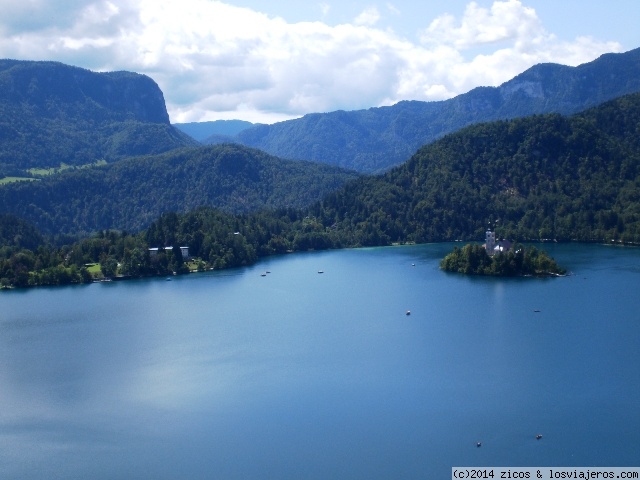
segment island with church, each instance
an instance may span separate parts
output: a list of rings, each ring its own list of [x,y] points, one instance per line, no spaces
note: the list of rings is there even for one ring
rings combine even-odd
[[[562,276],[566,274],[566,270],[558,265],[553,258],[549,257],[545,252],[532,246],[525,246],[519,243],[513,243],[507,240],[496,240],[495,231],[489,227],[485,234],[485,241],[484,245],[476,244],[468,244],[461,248],[456,246],[440,263],[440,268],[446,271],[474,275],[499,276]]]

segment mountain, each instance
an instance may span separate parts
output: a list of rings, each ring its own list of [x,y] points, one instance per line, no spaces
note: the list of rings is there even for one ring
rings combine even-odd
[[[218,141],[212,141],[207,137],[225,137],[229,139],[244,130],[255,125],[250,122],[239,120],[216,120],[216,121],[182,123],[172,124],[177,128],[190,136],[196,140],[203,143],[210,144],[225,143]]]
[[[312,209],[311,214],[323,225],[330,226],[352,245],[382,245],[394,242],[424,242],[481,239],[488,223],[496,223],[498,235],[520,241],[550,239],[561,241],[582,241],[640,243],[640,94],[631,94],[573,116],[547,114],[474,125],[461,130],[423,147],[406,163],[380,176],[364,177],[329,195]]]
[[[533,67],[498,87],[481,87],[448,100],[436,102],[404,101],[392,106],[350,112],[342,111],[309,114],[301,118],[268,125],[258,125],[240,132],[236,137],[236,141],[284,158],[303,159],[336,165],[366,173],[382,172],[407,160],[418,148],[460,128],[476,123],[552,112],[564,114],[575,113],[623,95],[640,91],[640,48],[622,54],[606,54],[591,62],[575,67],[552,64],[541,64]]]
[[[226,212],[241,213],[267,208],[303,208],[358,176],[355,172],[345,171],[329,165],[279,159],[260,151],[242,146],[228,144],[175,150],[159,155],[128,158],[105,166],[68,171],[36,181],[11,183],[0,187],[0,211],[13,214],[32,223],[43,233],[55,235],[82,235],[105,229],[140,230],[165,212],[184,212],[203,206],[215,206]]]
[[[40,62],[9,60],[0,60],[0,176],[19,173],[30,168],[42,168],[59,167],[63,164],[75,166],[93,163],[99,160],[114,161],[128,156],[163,152],[174,148],[195,145],[195,141],[170,125],[163,95],[157,84],[147,76],[128,72],[99,73],[54,62]]]
[[[241,209],[255,200],[267,205],[281,194],[296,195],[288,183],[299,184],[295,172],[304,162],[282,160],[234,144],[176,151],[158,156],[126,160],[100,168],[80,170],[35,183],[36,190],[13,184],[0,188],[2,203],[21,195],[19,215],[48,230],[96,224],[96,220],[124,228],[131,217],[141,225],[156,212],[167,211],[173,205],[202,205],[202,193],[211,184],[220,186],[203,197],[227,200],[227,212],[202,206],[184,213],[162,213],[139,234],[111,231],[59,248],[41,242],[32,225],[13,215],[0,215],[0,238],[5,246],[0,249],[0,287],[62,284],[92,281],[85,264],[99,262],[104,275],[162,275],[187,271],[178,245],[188,247],[200,270],[248,265],[263,256],[294,251],[449,240],[481,241],[488,223],[495,226],[497,236],[520,242],[546,240],[604,242],[610,244],[640,244],[640,93],[616,99],[577,115],[546,114],[474,125],[446,136],[420,149],[410,160],[380,176],[361,177],[347,183],[307,208],[254,211],[238,215],[228,211]],[[316,178],[305,174],[297,192],[305,192],[317,185]],[[507,272],[518,266],[516,257],[507,255],[500,262]],[[148,249],[155,246],[175,248],[151,256]],[[334,173],[318,170],[318,178],[335,179]],[[286,163],[294,168],[294,175],[282,174]],[[473,271],[475,260],[470,257],[468,267]]]

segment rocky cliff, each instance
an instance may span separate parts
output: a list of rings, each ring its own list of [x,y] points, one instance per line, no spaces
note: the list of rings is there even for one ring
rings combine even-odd
[[[60,111],[83,110],[100,118],[123,121],[128,120],[157,123],[169,123],[163,93],[155,82],[147,76],[129,72],[117,72],[99,73],[55,62],[4,60],[0,60],[0,101],[33,109],[40,114],[51,117],[58,115]]]
[[[54,168],[63,165],[78,166],[102,160],[112,162],[133,155],[157,154],[182,146],[198,144],[197,142],[175,128],[170,123],[162,91],[152,79],[144,75],[127,72],[99,73],[55,62],[0,60],[0,176],[24,176],[29,168]]]

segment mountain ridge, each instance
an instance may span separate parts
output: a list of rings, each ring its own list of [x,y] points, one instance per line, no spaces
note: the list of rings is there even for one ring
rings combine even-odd
[[[132,72],[112,72],[100,73],[56,62],[11,60],[0,60],[0,176],[22,174],[29,168],[44,168],[59,167],[63,164],[74,166],[93,163],[99,160],[116,161],[127,156],[162,152],[174,148],[198,144],[193,139],[171,126],[162,91],[150,77]]]
[[[162,154],[128,158],[104,166],[65,172],[33,182],[19,182],[0,186],[0,210],[26,220],[48,235],[85,235],[100,230],[111,229],[139,231],[165,212],[183,212],[205,206],[215,207],[229,213],[244,213],[262,209],[301,208],[315,201],[359,175],[328,165],[281,159],[236,143],[176,149]]]
[[[635,244],[640,243],[640,140],[637,135],[640,124],[640,92],[616,98],[598,106],[570,116],[552,113],[471,125],[424,146],[406,162],[379,176],[364,177],[329,195],[314,207],[314,213],[326,226],[330,222],[350,238],[360,238],[360,245],[382,245],[394,242],[417,242],[465,240],[482,237],[487,223],[499,220],[499,235],[521,241],[538,241],[543,240],[613,242]]]
[[[8,59],[0,59],[0,99],[17,104],[27,103],[36,108],[42,106],[40,101],[58,97],[70,104],[77,102],[92,102],[104,110],[105,116],[113,120],[134,120],[144,122],[169,124],[169,117],[165,106],[164,95],[154,80],[145,75],[127,71],[97,72],[53,61],[27,61]],[[40,108],[38,113],[42,115],[50,112],[45,108]],[[63,83],[65,88],[59,88]]]
[[[187,246],[199,270],[225,268],[253,264],[259,257],[293,251],[461,240],[476,241],[483,237],[487,224],[495,225],[496,236],[520,242],[553,241],[599,242],[614,245],[640,245],[640,92],[618,98],[570,117],[554,113],[476,124],[450,134],[422,148],[405,163],[379,176],[362,176],[338,188],[307,208],[268,209],[235,215],[205,206],[181,213],[170,212],[161,204],[162,214],[142,232],[102,231],[75,244],[38,245],[37,251],[24,250],[40,242],[32,223],[21,219],[37,213],[51,226],[59,227],[63,218],[76,209],[72,222],[107,215],[121,191],[129,194],[117,213],[121,221],[140,209],[139,198],[156,205],[166,197],[185,197],[184,185],[195,184],[190,194],[200,194],[202,184],[221,183],[221,194],[236,199],[248,198],[232,188],[240,175],[264,185],[260,170],[265,163],[249,155],[268,155],[236,144],[194,149],[205,161],[196,161],[208,171],[223,172],[220,183],[211,177],[201,178],[192,159],[184,159],[185,151],[173,151],[160,156],[126,160],[95,169],[64,174],[47,182],[32,182],[43,189],[25,188],[23,193],[36,194],[44,203],[33,197],[21,202],[20,217],[0,215],[0,235],[6,243],[0,251],[0,286],[52,285],[92,281],[85,265],[98,262],[105,276],[169,275],[173,272],[186,272],[180,252],[150,257],[148,247]],[[162,188],[153,192],[127,170],[142,162],[141,173],[156,171]],[[95,181],[94,174],[110,175],[120,191],[104,187],[109,196],[88,202],[88,194],[107,182]],[[53,181],[70,180],[57,194],[60,198],[57,209],[43,210],[51,204]],[[15,199],[19,185],[0,187],[0,197]],[[83,180],[89,182],[89,188],[77,188]],[[291,166],[299,167],[304,162],[288,161]],[[279,175],[282,169],[277,166],[272,171]],[[205,152],[219,152],[210,157]]]
[[[284,158],[303,159],[336,165],[365,173],[380,173],[407,160],[418,148],[460,128],[476,123],[543,113],[571,114],[623,95],[640,91],[640,48],[623,53],[607,53],[590,62],[574,67],[550,63],[540,64],[530,68],[498,87],[479,87],[450,99],[438,102],[402,101],[392,106],[378,107],[363,110],[308,114],[300,118],[269,125],[260,125],[244,130],[235,136],[235,141]]]

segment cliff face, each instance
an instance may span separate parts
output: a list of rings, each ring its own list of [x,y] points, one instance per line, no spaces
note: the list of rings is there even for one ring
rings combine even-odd
[[[169,124],[169,119],[162,91],[152,79],[143,75],[127,72],[96,73],[91,71],[54,62],[33,62],[10,60],[0,60],[0,102],[29,108],[40,114],[50,118],[62,112],[73,115],[75,111],[98,119],[125,120]]]
[[[26,169],[58,167],[62,164],[78,166],[102,160],[113,162],[129,156],[161,153],[172,149],[198,143],[171,125],[162,92],[156,83],[148,76],[127,72],[98,73],[54,62],[39,62],[8,60],[0,60],[0,176],[24,176]]]

